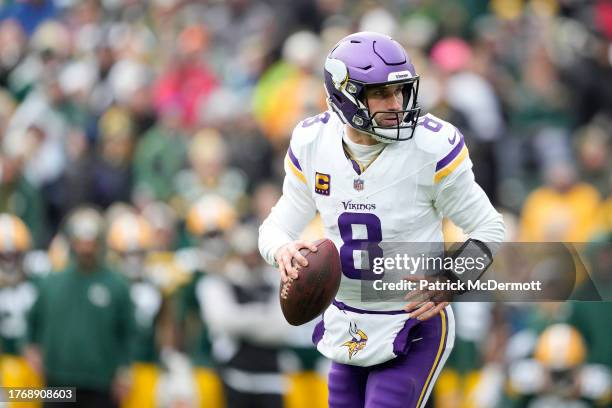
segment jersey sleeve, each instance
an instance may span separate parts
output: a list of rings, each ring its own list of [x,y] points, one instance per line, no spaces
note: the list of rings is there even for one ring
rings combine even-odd
[[[475,239],[487,244],[493,254],[504,240],[505,229],[501,214],[498,213],[483,190],[476,182],[471,167],[471,163],[468,157],[464,157],[452,168],[444,166],[449,169],[445,176],[440,176],[439,180],[434,186],[434,205],[441,214],[449,218],[467,234],[470,238]],[[457,153],[458,158],[461,153]]]
[[[306,152],[308,146],[304,144],[301,136],[296,134],[296,129],[284,161],[285,175],[283,186],[283,194],[259,229],[259,249],[264,259],[271,264],[275,264],[274,253],[283,245],[298,238],[310,220],[315,216],[316,206],[308,187],[305,168]]]
[[[423,185],[434,186],[446,183],[464,171],[471,169],[472,165],[464,137],[460,131],[453,125],[431,114],[427,114],[421,118],[419,123],[415,132],[415,142],[418,152],[426,158],[427,165],[426,166],[427,170],[423,172],[420,181]]]
[[[307,187],[307,181],[302,168],[300,162],[297,157],[293,151],[292,147],[290,144],[284,161],[284,165],[286,177],[290,182],[295,184],[297,188],[303,189]]]
[[[465,171],[471,171],[472,165],[467,147],[463,136],[459,130],[453,127],[451,131],[453,135],[442,137],[444,145],[438,153],[434,174],[434,184],[439,184],[443,182],[447,183],[458,175]],[[448,140],[448,145],[445,144]]]
[[[471,238],[487,244],[493,253],[504,239],[505,230],[501,215],[497,212],[480,186],[476,183],[472,169],[472,164],[463,135],[457,128],[450,124],[432,116],[430,119],[432,123],[440,124],[439,128],[426,136],[429,150],[434,155],[433,159],[436,163],[430,173],[430,182],[433,187],[433,196],[434,206],[444,216],[449,218]]]

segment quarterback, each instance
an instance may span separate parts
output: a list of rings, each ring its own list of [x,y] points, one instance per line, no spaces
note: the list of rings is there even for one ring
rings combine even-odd
[[[504,226],[500,215],[474,180],[470,158],[461,132],[452,125],[430,114],[422,115],[417,101],[419,78],[405,50],[389,36],[363,31],[342,39],[327,56],[324,71],[329,110],[298,123],[293,133],[285,162],[285,176],[282,196],[260,228],[259,245],[262,256],[270,263],[278,266],[283,281],[298,278],[299,266],[306,266],[306,259],[298,252],[302,248],[316,249],[311,243],[297,239],[306,225],[319,211],[326,234],[339,250],[343,275],[336,299],[324,313],[313,334],[313,340],[320,352],[332,360],[329,382],[329,407],[423,407],[454,344],[454,320],[448,297],[436,290],[422,290],[419,302],[366,302],[361,295],[361,282],[379,280],[382,274],[373,272],[369,261],[383,256],[384,243],[417,242],[443,246],[442,217],[448,217],[468,234],[469,238],[464,245],[481,252],[490,259],[495,245],[504,239]],[[457,274],[450,270],[448,280],[473,281],[480,277],[480,272]]]

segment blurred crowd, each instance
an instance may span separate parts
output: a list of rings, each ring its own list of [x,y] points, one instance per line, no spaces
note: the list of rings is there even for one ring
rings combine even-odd
[[[338,40],[351,32],[367,30],[390,34],[406,47],[421,78],[419,100],[423,109],[455,124],[465,135],[477,180],[506,219],[509,241],[593,243],[595,249],[581,258],[609,283],[612,278],[612,1],[604,0],[69,0],[0,0],[0,381],[3,386],[73,385],[82,390],[82,406],[174,407],[325,407],[327,364],[310,345],[310,327],[290,328],[284,322],[278,303],[278,272],[263,263],[257,252],[257,228],[281,194],[284,157],[296,122],[327,109],[321,73],[325,55]],[[527,304],[457,303],[457,339],[451,359],[438,381],[431,405],[437,407],[608,406],[611,402],[612,334],[610,301]],[[304,235],[311,240],[321,236],[321,225],[315,220]],[[447,222],[448,241],[460,240],[461,232]]]

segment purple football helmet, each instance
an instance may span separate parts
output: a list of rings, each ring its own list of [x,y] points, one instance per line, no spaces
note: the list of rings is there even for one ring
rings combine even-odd
[[[328,104],[343,122],[360,131],[367,133],[379,141],[386,143],[410,139],[414,132],[420,112],[417,101],[419,78],[404,48],[392,38],[382,34],[371,32],[360,32],[345,37],[331,50],[326,59],[324,72],[326,93],[328,97]],[[384,111],[370,112],[365,95],[368,87],[393,85],[402,84],[403,106],[401,111]],[[382,127],[375,122],[374,115],[379,114],[397,114],[398,124],[392,127]]]

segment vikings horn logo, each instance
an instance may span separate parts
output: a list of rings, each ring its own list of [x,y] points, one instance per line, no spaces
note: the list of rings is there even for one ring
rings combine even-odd
[[[346,346],[348,348],[349,358],[350,360],[358,352],[363,349],[366,345],[368,338],[366,334],[361,330],[357,328],[356,323],[352,322],[350,324],[349,333],[353,339],[342,344],[342,346]]]

